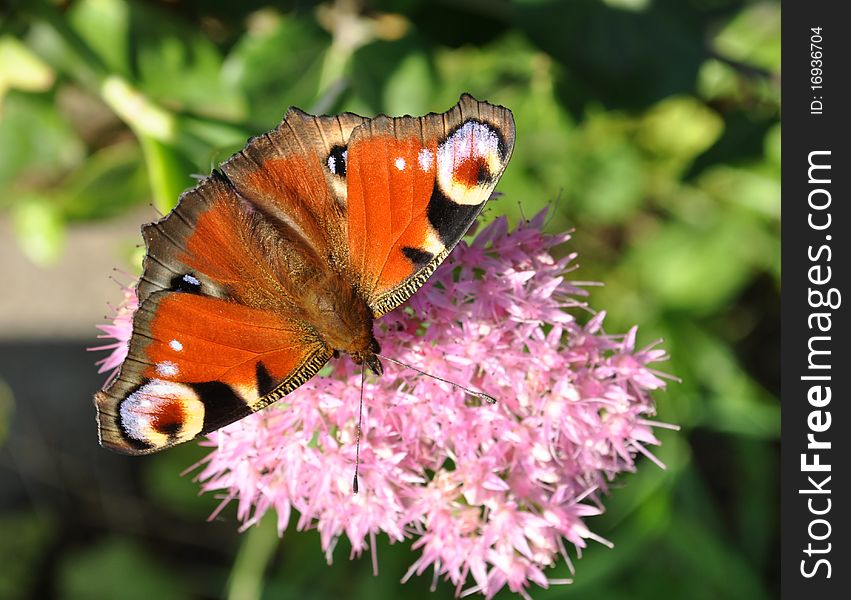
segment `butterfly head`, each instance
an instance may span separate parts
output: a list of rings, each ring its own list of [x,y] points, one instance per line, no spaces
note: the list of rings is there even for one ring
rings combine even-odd
[[[383,375],[383,366],[377,355],[380,351],[380,347],[377,341],[373,337],[369,349],[365,352],[356,352],[351,354],[352,360],[357,364],[361,364],[367,367],[376,375]]]

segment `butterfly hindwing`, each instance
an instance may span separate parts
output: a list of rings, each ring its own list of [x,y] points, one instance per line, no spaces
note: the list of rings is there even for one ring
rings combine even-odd
[[[145,453],[157,451],[226,425],[262,408],[296,388],[316,373],[330,357],[330,350],[306,331],[295,328],[272,313],[251,308],[230,301],[184,292],[155,292],[134,314],[134,334],[120,374],[111,386],[96,396],[102,444],[127,453]]]

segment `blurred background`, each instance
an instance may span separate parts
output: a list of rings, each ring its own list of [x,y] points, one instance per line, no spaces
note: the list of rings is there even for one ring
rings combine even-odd
[[[608,311],[607,330],[614,334],[639,323],[639,346],[661,338],[673,358],[661,368],[682,380],[656,396],[660,421],[681,424],[680,432],[659,431],[664,471],[643,460],[637,473],[615,481],[605,515],[587,521],[592,530],[614,542],[614,550],[593,544],[578,562],[574,585],[531,591],[534,598],[774,598],[779,593],[778,478],[779,422],[779,116],[780,2],[729,0],[475,0],[431,2],[416,0],[289,2],[170,0],[7,1],[0,11],[0,598],[445,598],[453,589],[426,576],[398,583],[417,554],[409,545],[379,541],[380,576],[373,577],[369,556],[350,562],[344,541],[327,567],[315,532],[288,532],[280,543],[270,521],[241,534],[232,507],[207,523],[220,499],[201,495],[185,470],[206,454],[193,443],[144,460],[115,456],[97,446],[91,395],[104,382],[85,347],[97,344],[95,327],[122,297],[116,281],[130,283],[141,260],[139,226],[171,208],[179,193],[257,134],[275,127],[290,104],[315,112],[414,114],[447,110],[464,91],[513,109],[517,124],[517,150],[484,219],[505,213],[514,221],[555,203],[550,232],[576,228],[567,249],[581,253],[577,279],[605,282],[590,295],[591,306]]]

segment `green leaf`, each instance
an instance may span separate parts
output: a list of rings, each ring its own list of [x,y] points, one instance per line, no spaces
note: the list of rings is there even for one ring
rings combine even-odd
[[[30,196],[16,203],[12,214],[14,229],[20,246],[26,256],[37,265],[44,267],[51,266],[59,260],[63,247],[65,235],[64,221],[61,216],[60,207],[54,202],[42,197]]]
[[[731,345],[715,333],[698,326],[691,320],[670,318],[664,326],[659,326],[659,332],[666,339],[665,346],[672,358],[669,371],[682,379],[677,402],[671,405],[675,422],[692,427],[701,427],[715,431],[761,439],[776,439],[780,433],[780,402],[755,381],[739,361]]]
[[[572,183],[575,187],[571,194],[577,201],[578,209],[582,211],[584,216],[597,223],[609,223],[625,221],[640,208],[644,198],[645,172],[639,155],[634,146],[612,136],[591,147],[581,159],[582,171]]]
[[[536,48],[519,31],[509,31],[483,46],[461,45],[457,47],[438,47],[433,50],[422,42],[416,52],[428,54],[435,70],[436,79],[434,88],[430,92],[440,104],[450,105],[458,100],[459,93],[468,92],[482,100],[501,103],[513,110],[516,118],[524,117],[531,120],[544,121],[551,113],[538,113],[522,109],[522,104],[545,96],[554,99],[553,77],[555,63]],[[436,18],[441,21],[446,20],[442,14]]]
[[[111,146],[94,154],[76,171],[65,181],[62,189],[60,207],[64,219],[75,220],[84,220],[109,217],[121,214],[130,208],[148,199],[150,195],[147,176],[139,147],[134,143],[123,143]]]
[[[409,54],[421,51],[422,47],[414,37],[409,35],[397,42],[376,41],[357,49],[352,56],[349,68],[352,89],[355,97],[348,106],[352,110],[366,114],[376,114],[384,111],[385,87],[388,80]]]
[[[4,446],[7,437],[15,407],[15,403],[14,394],[11,388],[2,377],[0,380],[0,449]]]
[[[431,110],[431,95],[435,85],[432,75],[432,70],[427,57],[424,53],[417,52],[406,55],[396,69],[388,78],[385,84],[383,105],[388,114],[394,115],[411,114],[425,114]]]
[[[730,210],[730,219],[742,212],[761,217],[768,223],[780,224],[780,184],[779,173],[751,168],[743,168],[720,165],[703,174],[699,180],[699,187],[736,210]]]
[[[126,76],[130,76],[129,11],[129,4],[122,0],[80,0],[73,4],[68,15],[68,21],[90,48],[112,72]]]
[[[83,159],[84,147],[71,127],[57,111],[50,98],[44,95],[10,92],[5,99],[2,106],[3,115],[0,119],[0,148],[4,149],[3,158],[0,162],[0,189],[11,186],[14,181],[25,178],[31,183],[46,185],[79,163]],[[16,195],[4,194],[0,198],[0,207],[9,206],[15,199]]]
[[[723,215],[710,214],[706,222],[700,225],[670,223],[652,237],[641,240],[632,249],[625,265],[627,269],[634,269],[637,278],[658,301],[673,309],[685,309],[697,314],[706,314],[719,309],[741,290],[747,281],[756,261],[774,249],[768,236],[756,222],[741,215],[739,219],[727,218]]]
[[[699,516],[687,517],[682,516],[676,519],[671,528],[678,533],[668,538],[680,560],[691,573],[700,574],[700,587],[708,592],[708,597],[717,598],[749,600],[757,600],[769,598],[757,575],[742,558],[741,554],[736,547],[703,523]]]
[[[769,130],[778,123],[779,108],[757,113],[753,111],[734,108],[727,110],[724,114],[724,125],[722,134],[715,144],[697,158],[688,173],[683,176],[687,179],[691,179],[708,169],[719,164],[724,164],[728,165],[762,160],[765,147],[765,137]]]
[[[201,115],[226,120],[239,120],[247,115],[245,98],[239,89],[225,81],[222,75],[222,57],[216,45],[193,26],[179,17],[168,17],[151,5],[139,3],[131,3],[131,35],[135,49],[134,57],[138,84],[141,91],[153,101],[175,112],[188,111]]]
[[[192,154],[192,161],[204,174],[208,173],[216,166],[244,147],[247,139],[251,137],[252,133],[256,135],[261,129],[250,130],[219,121],[192,117],[185,117],[180,120],[181,129],[185,136],[193,138],[197,151]],[[181,144],[181,149],[190,150],[194,148],[191,144],[178,139]],[[267,126],[271,129],[273,125],[271,123]]]
[[[645,113],[638,125],[637,140],[640,145],[656,155],[662,160],[673,162],[675,172],[679,172],[699,154],[708,149],[719,137],[723,131],[724,123],[716,113],[694,98],[683,96],[669,98],[655,105]]]
[[[248,114],[251,121],[261,128],[269,128],[281,120],[287,108],[292,105],[309,111],[319,94],[319,82],[323,57],[330,42],[328,35],[311,20],[289,15],[281,15],[269,8],[253,14],[248,23],[248,30],[237,42],[224,61],[221,74],[222,81],[227,85],[244,92],[248,100]]]
[[[152,137],[143,134],[139,136],[144,154],[150,182],[150,186],[154,196],[154,205],[160,213],[166,214],[176,205],[180,194],[194,184],[190,176],[192,172],[192,165],[176,150],[170,145],[157,140]]]
[[[107,68],[100,56],[94,51],[63,15],[47,2],[33,2],[31,7],[40,17],[32,23],[26,37],[26,44],[55,70],[71,77],[91,88],[98,86],[106,73]]]
[[[698,86],[699,95],[704,99],[709,101],[730,98],[738,98],[743,91],[740,78],[735,69],[727,63],[715,59],[711,59],[704,62],[700,68]]]
[[[46,91],[52,86],[55,79],[55,72],[27,47],[14,37],[6,35],[0,37],[0,104],[7,90],[12,89],[17,89],[25,91]]]
[[[780,3],[766,1],[755,3],[734,15],[730,21],[716,36],[713,43],[716,50],[724,57],[747,63],[777,72],[780,68]]]
[[[764,150],[766,158],[770,161],[771,166],[778,177],[781,163],[781,129],[778,122],[769,129],[765,137],[765,141]]]

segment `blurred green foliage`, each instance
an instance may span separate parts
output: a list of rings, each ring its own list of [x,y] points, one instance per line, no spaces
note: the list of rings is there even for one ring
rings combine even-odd
[[[311,112],[412,113],[447,110],[464,90],[513,109],[518,131],[516,151],[486,217],[507,213],[515,220],[557,202],[550,230],[576,229],[569,249],[581,252],[578,279],[606,282],[593,290],[591,304],[608,311],[607,330],[617,333],[638,322],[640,341],[662,338],[673,359],[663,369],[682,380],[657,397],[660,421],[681,424],[681,432],[661,431],[664,472],[650,464],[615,484],[604,515],[588,524],[616,544],[613,550],[594,544],[578,562],[574,585],[534,591],[535,598],[770,598],[778,594],[779,263],[779,3],[735,0],[524,0],[287,2],[265,7],[262,2],[79,0],[13,2],[0,27],[0,211],[9,215],[28,258],[46,267],[62,255],[64,230],[79,221],[108,218],[150,201],[166,212],[183,189],[242,146],[248,136],[273,128],[290,104]],[[414,554],[407,546],[379,544],[380,577],[373,578],[368,560],[348,563],[347,548],[337,548],[335,565],[326,567],[315,534],[289,532],[280,546],[269,522],[242,535],[242,548],[224,547],[218,555],[164,554],[127,534],[103,531],[81,546],[58,541],[52,519],[35,509],[2,516],[0,597],[30,597],[39,577],[49,577],[56,595],[69,598],[299,597],[430,597],[428,577],[398,584]],[[144,464],[142,496],[159,509],[203,519],[217,501],[197,498],[194,483],[176,474],[203,454],[197,448],[169,453]],[[0,412],[12,406],[11,397],[0,389]],[[439,583],[438,596],[453,592]],[[568,576],[562,565],[551,576]]]

